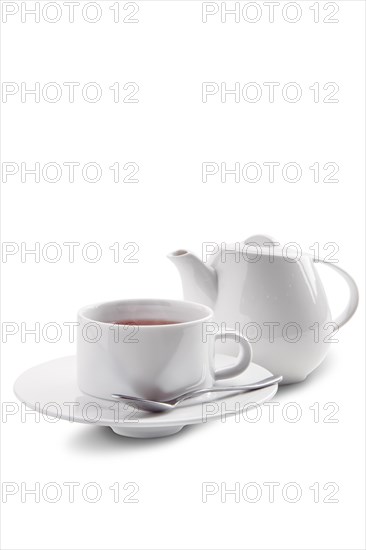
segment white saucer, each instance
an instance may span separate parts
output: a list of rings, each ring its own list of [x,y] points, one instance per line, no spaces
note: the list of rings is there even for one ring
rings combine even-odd
[[[50,361],[36,366],[23,373],[15,382],[14,391],[17,397],[28,406],[50,417],[62,418],[68,421],[110,426],[115,433],[129,437],[144,438],[167,436],[178,432],[186,425],[202,423],[212,419],[223,418],[240,412],[245,407],[258,405],[272,398],[277,393],[278,385],[246,393],[236,394],[207,394],[203,397],[188,400],[174,410],[162,413],[152,413],[141,411],[125,403],[94,398],[82,393],[78,388],[76,376],[76,356],[69,356]],[[252,362],[245,372],[234,378],[217,382],[217,385],[235,385],[255,382],[272,375],[269,371]],[[229,357],[216,355],[216,362],[218,366],[227,364]]]

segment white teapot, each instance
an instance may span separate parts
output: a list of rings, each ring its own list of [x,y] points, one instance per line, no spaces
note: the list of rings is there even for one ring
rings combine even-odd
[[[229,328],[238,331],[250,341],[253,349],[253,360],[277,375],[282,375],[284,384],[302,381],[322,362],[338,329],[348,321],[357,309],[358,301],[358,288],[350,275],[332,263],[323,262],[339,273],[348,284],[350,293],[349,302],[338,318],[332,320],[327,298],[312,257],[307,254],[284,254],[282,247],[272,239],[263,235],[255,235],[245,241],[232,245],[224,243],[215,247],[208,260],[203,261],[189,251],[178,250],[168,255],[178,269],[182,278],[184,299],[209,305],[214,311],[212,331]],[[228,342],[225,346],[225,352],[235,353],[235,345]]]

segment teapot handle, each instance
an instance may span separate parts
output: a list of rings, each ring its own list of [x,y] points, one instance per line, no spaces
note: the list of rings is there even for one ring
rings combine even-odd
[[[333,269],[341,275],[344,279],[348,285],[350,294],[348,303],[346,307],[343,311],[334,321],[338,328],[342,327],[342,326],[348,322],[355,312],[357,308],[359,299],[359,294],[357,286],[353,278],[345,271],[332,263],[320,259],[314,260],[313,258],[314,263],[322,262],[323,264],[327,265]]]

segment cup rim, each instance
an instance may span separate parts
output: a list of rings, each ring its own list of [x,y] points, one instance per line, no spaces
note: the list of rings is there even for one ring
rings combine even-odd
[[[163,305],[162,303],[186,307],[193,306],[201,308],[207,314],[197,319],[169,324],[140,325],[136,324],[141,330],[160,329],[163,327],[166,328],[192,325],[208,321],[213,318],[213,311],[209,306],[197,302],[164,298],[132,298],[130,299],[123,299],[104,301],[86,305],[80,308],[77,313],[78,317],[88,322],[96,323],[99,325],[115,326],[116,323],[105,321],[99,321],[86,314],[88,310],[102,306],[122,304],[131,304],[142,305],[147,303],[153,305]],[[118,324],[118,326],[132,326],[130,325]]]

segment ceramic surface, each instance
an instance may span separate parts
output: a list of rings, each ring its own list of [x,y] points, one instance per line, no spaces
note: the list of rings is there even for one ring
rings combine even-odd
[[[82,392],[94,396],[108,399],[113,394],[125,394],[142,398],[162,401],[171,399],[187,391],[204,387],[210,387],[216,379],[230,378],[244,371],[251,361],[251,347],[245,338],[231,333],[225,338],[233,340],[238,357],[229,359],[226,368],[218,370],[215,367],[215,341],[221,336],[206,331],[206,325],[212,318],[213,312],[209,307],[200,304],[173,300],[138,299],[140,300],[123,300],[87,306],[80,310],[78,316],[77,362],[78,366],[78,383]],[[119,320],[143,320],[174,321],[178,324],[144,325],[135,326],[114,324]]]
[[[151,413],[139,411],[134,408],[116,401],[93,398],[81,392],[78,386],[77,377],[76,356],[70,356],[53,360],[34,367],[24,372],[17,380],[14,387],[15,395],[28,406],[55,418],[61,418],[70,422],[78,422],[94,425],[109,426],[119,435],[141,438],[171,435],[179,431],[186,425],[203,423],[215,419],[222,419],[233,414],[238,414],[246,407],[258,405],[272,398],[278,389],[277,385],[245,394],[212,394],[189,400],[171,411],[162,413]],[[252,362],[246,371],[231,380],[232,385],[252,383],[268,377],[271,373]],[[220,366],[226,365],[230,358],[218,355],[217,360]],[[228,382],[216,382],[218,386]]]
[[[285,255],[282,248],[269,237],[257,235],[234,245],[223,243],[203,262],[189,251],[179,250],[168,255],[178,269],[182,278],[184,298],[204,303],[212,308],[217,330],[230,327],[248,337],[253,349],[253,360],[273,373],[284,377],[283,384],[301,381],[322,362],[330,346],[332,333],[347,322],[356,310],[358,302],[358,289],[352,278],[335,264],[325,263],[340,274],[349,286],[349,301],[341,315],[333,320],[323,285],[311,256],[302,253],[300,257]]]

